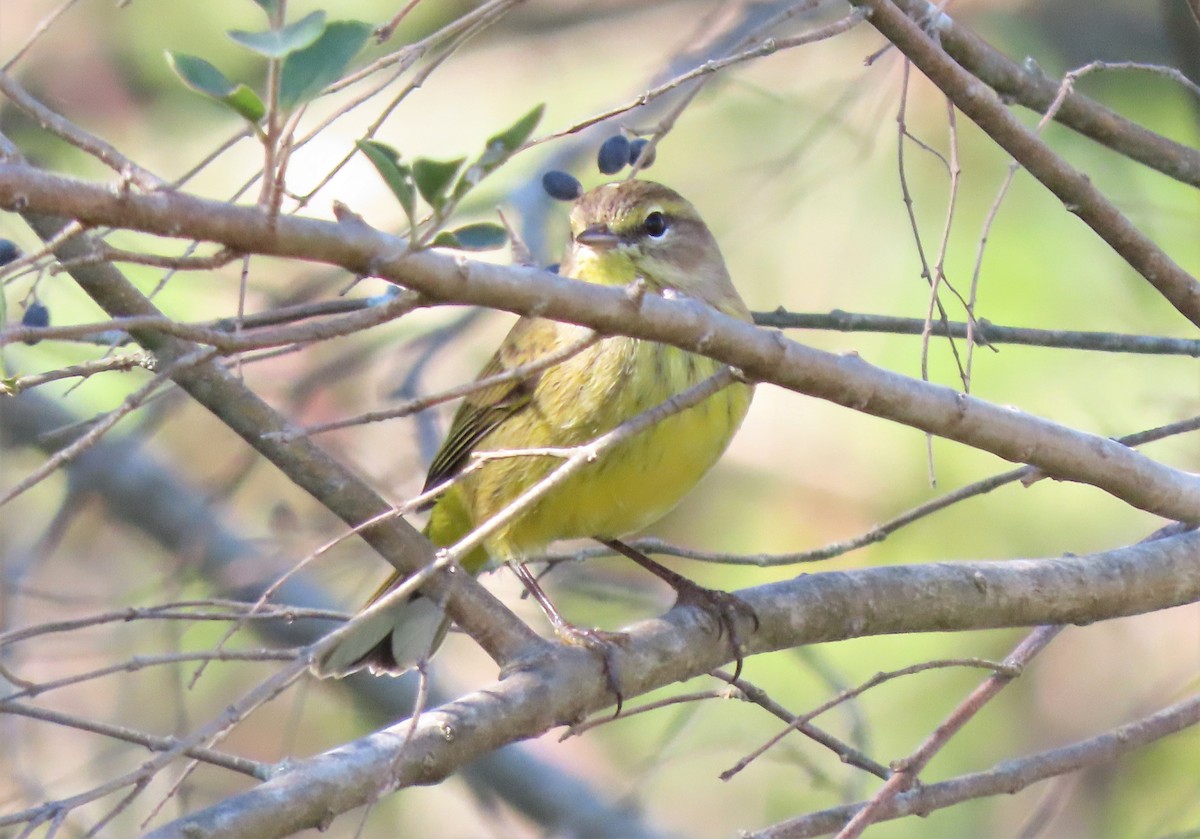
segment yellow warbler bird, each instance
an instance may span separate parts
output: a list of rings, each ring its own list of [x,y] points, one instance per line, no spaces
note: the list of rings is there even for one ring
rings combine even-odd
[[[436,487],[464,471],[475,453],[579,446],[713,376],[723,365],[706,357],[652,341],[618,336],[598,340],[569,358],[522,380],[484,387],[465,398],[430,469],[425,488]],[[670,416],[607,451],[495,532],[461,561],[464,569],[475,575],[497,561],[519,566],[557,540],[586,537],[610,541],[645,528],[674,508],[721,456],[746,414],[754,389],[737,381],[695,405]],[[636,180],[605,184],[580,197],[570,213],[571,240],[561,271],[568,277],[603,285],[624,286],[641,279],[648,293],[682,295],[749,322],[749,311],[732,284],[716,242],[694,207],[674,191],[657,183]],[[439,607],[419,595],[365,623],[317,663],[322,675],[341,675],[363,667],[398,673],[432,654],[446,632],[447,620]],[[453,545],[551,472],[562,461],[548,456],[520,455],[487,460],[461,477],[435,502],[425,533],[437,547]],[[525,316],[516,323],[478,378],[484,378],[531,363],[577,344],[589,334],[586,328]],[[400,582],[397,573],[382,586],[373,601]]]

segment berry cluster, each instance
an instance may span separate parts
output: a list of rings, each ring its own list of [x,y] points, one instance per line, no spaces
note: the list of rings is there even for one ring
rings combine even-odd
[[[598,170],[605,175],[614,175],[627,166],[638,165],[645,169],[654,162],[655,154],[646,138],[638,138],[631,141],[621,133],[608,138],[599,148],[597,159]],[[578,179],[566,172],[559,170],[552,170],[545,173],[542,180],[543,188],[551,198],[564,201],[574,201],[583,194],[583,188]]]

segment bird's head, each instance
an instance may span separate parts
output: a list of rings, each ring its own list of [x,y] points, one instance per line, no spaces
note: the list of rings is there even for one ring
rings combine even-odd
[[[641,277],[654,292],[674,291],[702,301],[727,313],[745,317],[746,308],[732,284],[715,239],[691,203],[669,188],[650,181],[634,180],[605,184],[579,197],[570,214],[571,242],[562,273],[575,278],[608,285],[625,285]]]

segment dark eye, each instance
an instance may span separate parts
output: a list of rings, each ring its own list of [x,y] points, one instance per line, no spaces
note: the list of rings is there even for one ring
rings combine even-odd
[[[668,223],[667,218],[660,212],[656,211],[647,215],[643,225],[645,233],[655,238],[662,237],[666,232],[668,228]]]

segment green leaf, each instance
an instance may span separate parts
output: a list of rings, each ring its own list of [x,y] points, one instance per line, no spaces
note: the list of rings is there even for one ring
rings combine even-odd
[[[461,158],[451,161],[438,161],[421,158],[413,163],[412,174],[418,190],[427,203],[436,211],[443,207],[447,197],[446,193],[451,182],[460,169],[465,159]]]
[[[280,58],[309,46],[320,37],[325,28],[326,15],[324,11],[315,11],[296,22],[278,29],[273,29],[260,32],[250,32],[239,30],[232,30],[227,33],[228,37],[236,43],[268,58]]]
[[[540,121],[544,111],[544,104],[539,104],[503,131],[489,138],[481,157],[465,171],[453,189],[452,197],[455,202],[459,201],[480,181],[510,158],[514,152],[522,146],[532,133]]]
[[[289,54],[285,60],[281,73],[279,101],[282,108],[289,111],[320,94],[325,87],[340,78],[347,65],[362,48],[372,29],[371,25],[358,21],[337,21],[328,24],[317,40],[304,49]]]
[[[390,189],[400,202],[411,223],[415,223],[415,192],[412,174],[408,166],[399,163],[399,153],[389,145],[373,140],[359,140],[356,145],[372,163]]]
[[[169,64],[186,86],[197,92],[204,94],[216,99],[220,99],[233,93],[235,86],[220,70],[205,60],[195,56],[166,50],[166,56]]]
[[[502,132],[492,137],[487,141],[485,155],[496,152],[502,152],[505,159],[525,143],[531,135],[543,116],[545,104],[539,104]]]
[[[186,86],[227,106],[252,123],[257,123],[265,114],[265,107],[256,93],[244,84],[234,84],[218,69],[206,60],[187,54],[166,51],[166,56],[169,64]]]
[[[431,247],[444,247],[472,251],[484,251],[499,248],[507,242],[508,234],[504,227],[493,223],[482,222],[467,225],[451,231],[441,231],[431,243]]]
[[[258,124],[265,114],[265,107],[259,96],[245,84],[238,84],[232,93],[220,100],[253,124]]]

